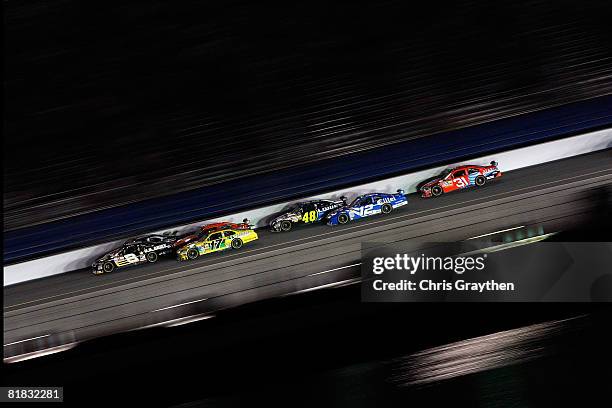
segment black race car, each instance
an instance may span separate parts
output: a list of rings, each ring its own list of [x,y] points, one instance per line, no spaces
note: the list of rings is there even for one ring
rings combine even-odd
[[[346,197],[341,197],[340,200],[315,200],[297,203],[293,205],[285,212],[273,218],[269,223],[270,227],[273,232],[285,232],[291,230],[294,224],[311,224],[322,221],[328,213],[346,205]]]
[[[177,239],[176,235],[148,235],[127,240],[122,246],[111,251],[95,261],[92,265],[92,270],[94,274],[110,273],[116,268],[118,268],[145,263],[155,263],[161,255],[174,254],[174,244]]]

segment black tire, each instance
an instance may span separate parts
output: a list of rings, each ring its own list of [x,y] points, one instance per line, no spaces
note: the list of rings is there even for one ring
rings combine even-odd
[[[149,263],[153,263],[157,262],[158,258],[158,254],[155,252],[148,252],[146,255],[146,259]]]
[[[292,222],[288,220],[283,220],[282,222],[281,220],[280,227],[281,231],[282,231],[286,232],[291,230],[292,226]]]
[[[384,214],[389,214],[393,209],[393,208],[390,204],[386,203],[384,204],[383,204],[381,208],[381,212]]]
[[[187,255],[186,253],[188,259],[193,260],[199,257],[199,251],[195,248],[191,248],[187,251]]]
[[[438,197],[438,196],[442,195],[443,191],[442,187],[438,186],[440,185],[434,185],[431,190],[434,197]]]
[[[239,249],[243,246],[243,242],[241,239],[237,238],[236,238],[231,241],[231,247],[234,249]]]
[[[484,175],[480,175],[476,177],[475,182],[476,186],[482,186],[487,182],[486,177],[482,176]]]
[[[105,262],[102,266],[102,269],[104,273],[111,273],[115,269],[115,265],[113,263],[109,262]]]
[[[341,213],[337,218],[339,224],[346,224],[348,223],[350,219],[348,215],[345,213]]]

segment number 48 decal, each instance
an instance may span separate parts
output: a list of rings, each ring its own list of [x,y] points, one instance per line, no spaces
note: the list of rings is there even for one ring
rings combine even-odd
[[[305,213],[302,218],[302,221],[305,223],[313,222],[317,220],[317,212],[313,210],[309,212],[307,212]]]

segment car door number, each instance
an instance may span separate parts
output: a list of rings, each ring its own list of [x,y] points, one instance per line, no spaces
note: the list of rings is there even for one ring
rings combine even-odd
[[[302,220],[304,223],[315,222],[317,219],[317,212],[314,210],[307,212],[303,215]]]
[[[468,185],[469,184],[465,178],[466,177],[458,177],[460,178],[456,178],[453,180],[457,186],[457,187],[462,188]]]
[[[354,214],[359,216],[360,217],[366,217],[374,214],[375,213],[374,208],[374,204],[369,204],[354,210],[353,211]]]
[[[129,262],[130,263],[135,263],[139,261],[139,257],[136,255],[132,253],[128,253],[130,254],[125,254],[124,257],[125,261]]]
[[[215,250],[220,248],[222,241],[222,239],[218,239],[213,241],[212,240],[209,244],[209,248],[212,250]]]

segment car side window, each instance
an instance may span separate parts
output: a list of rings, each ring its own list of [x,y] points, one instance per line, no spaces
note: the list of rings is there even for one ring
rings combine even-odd
[[[315,208],[314,204],[310,203],[308,204],[307,204],[303,207],[305,212],[309,212],[310,211],[315,210]]]
[[[470,168],[468,171],[469,176],[470,175],[474,174],[478,174],[479,172],[480,171],[474,168]]]
[[[211,241],[219,239],[223,238],[222,237],[222,232],[217,232],[219,233],[214,233],[209,236],[208,240]]]
[[[134,245],[126,247],[123,251],[124,254],[135,253],[136,253],[136,246],[132,246]]]
[[[454,178],[458,178],[466,175],[466,174],[465,170],[461,170],[454,172],[453,177]]]
[[[226,231],[225,230],[224,235],[226,238],[230,237],[234,237],[232,236],[236,235],[236,232],[232,231]]]
[[[372,197],[367,197],[362,200],[362,205],[367,205],[372,204]]]

